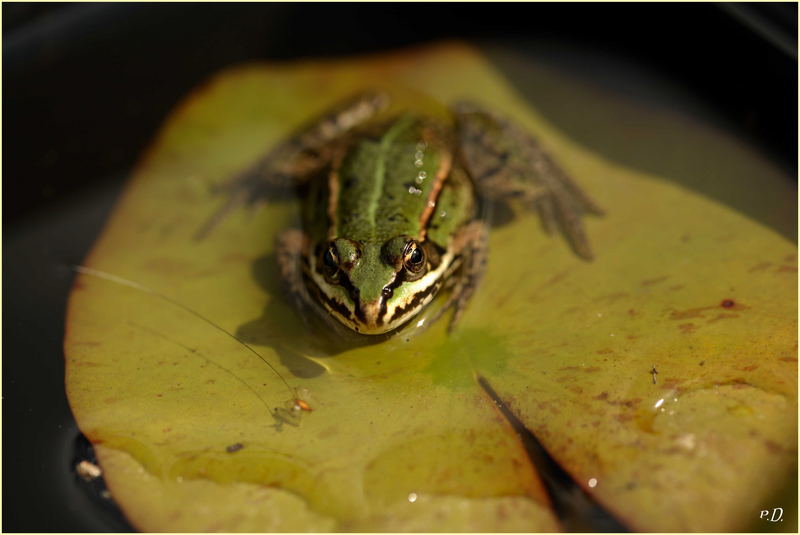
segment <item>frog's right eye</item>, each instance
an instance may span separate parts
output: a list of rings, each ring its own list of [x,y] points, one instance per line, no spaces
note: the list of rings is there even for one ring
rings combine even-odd
[[[425,274],[426,260],[425,250],[420,243],[412,239],[405,244],[403,251],[403,265],[405,269],[405,276],[406,280],[411,281],[419,279]]]
[[[321,256],[321,263],[323,274],[330,279],[334,280],[336,279],[340,268],[339,265],[339,257],[335,247],[331,242],[324,250]]]

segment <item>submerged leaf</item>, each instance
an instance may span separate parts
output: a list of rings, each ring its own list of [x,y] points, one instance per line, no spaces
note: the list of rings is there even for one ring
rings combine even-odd
[[[723,134],[687,126],[671,116],[650,115],[651,127],[683,147],[713,146],[715,152],[674,150],[686,166],[714,166],[715,182],[698,192],[660,176],[612,162],[571,141],[534,111],[479,54],[461,45],[443,45],[415,51],[336,62],[244,66],[222,72],[174,112],[138,169],[105,232],[84,264],[96,272],[80,274],[71,297],[65,345],[69,399],[81,428],[95,446],[111,492],[137,529],[163,531],[554,531],[567,524],[518,434],[477,379],[481,376],[571,478],[631,530],[746,530],[784,482],[796,474],[796,247],[773,227],[794,225],[791,208],[765,226],[715,199],[712,188],[751,189],[753,205],[793,194],[783,176]],[[296,204],[284,201],[232,212],[204,241],[192,238],[223,200],[210,191],[249,165],[300,124],[342,98],[375,85],[390,88],[402,107],[469,98],[490,105],[537,134],[608,215],[586,222],[596,260],[580,261],[562,241],[544,233],[537,218],[519,210],[513,222],[492,231],[488,271],[456,331],[448,337],[444,320],[413,337],[403,333],[378,343],[349,343],[311,330],[283,295],[272,255],[275,236],[296,221]],[[202,318],[253,344],[289,385],[253,353]],[[292,411],[299,396],[313,411]]]

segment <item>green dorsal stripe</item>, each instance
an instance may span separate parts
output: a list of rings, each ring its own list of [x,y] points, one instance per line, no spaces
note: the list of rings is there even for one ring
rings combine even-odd
[[[387,152],[389,148],[395,140],[415,119],[411,116],[405,116],[392,125],[382,138],[375,171],[375,180],[373,181],[371,194],[367,208],[368,220],[372,230],[373,237],[377,226],[376,216],[376,212],[380,203],[380,200],[384,193],[384,187],[386,175]]]

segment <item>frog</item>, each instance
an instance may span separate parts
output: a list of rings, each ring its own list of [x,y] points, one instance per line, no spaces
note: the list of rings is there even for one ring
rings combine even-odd
[[[258,203],[287,190],[300,199],[300,227],[287,229],[276,238],[275,247],[279,275],[298,309],[312,310],[348,331],[367,336],[392,335],[411,323],[431,325],[452,310],[447,327],[451,333],[462,317],[481,280],[489,260],[487,206],[493,202],[515,202],[539,213],[546,232],[559,229],[578,257],[591,262],[593,255],[583,222],[585,214],[603,215],[602,209],[576,183],[532,134],[506,117],[473,101],[458,101],[447,107],[447,114],[427,114],[411,110],[389,113],[391,97],[386,91],[366,91],[338,102],[265,152],[263,156],[215,191],[228,197],[226,203],[199,229],[196,238],[204,238],[234,207]],[[446,295],[436,313],[412,323],[441,294]]]

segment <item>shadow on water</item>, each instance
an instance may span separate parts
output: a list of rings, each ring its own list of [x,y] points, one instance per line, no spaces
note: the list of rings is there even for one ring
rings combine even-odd
[[[685,90],[635,64],[618,60],[612,69],[608,68],[609,58],[598,53],[539,43],[513,46],[495,45],[484,49],[493,64],[541,115],[567,136],[606,159],[666,179],[718,201],[771,228],[791,241],[797,241],[797,184],[791,180],[793,172],[772,160],[772,176],[753,176],[766,169],[759,161],[764,159],[750,143],[740,138],[738,129],[724,122],[704,103]]]

